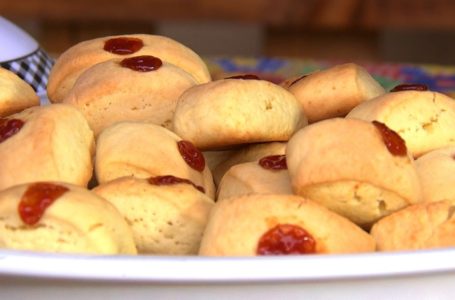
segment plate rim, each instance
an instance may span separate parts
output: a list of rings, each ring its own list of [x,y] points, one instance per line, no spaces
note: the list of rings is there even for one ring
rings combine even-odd
[[[0,250],[0,277],[6,277],[18,276],[26,278],[103,281],[165,283],[199,283],[216,282],[221,283],[303,281],[307,282],[355,279],[368,279],[403,276],[430,276],[436,273],[452,273],[455,277],[455,248],[429,250],[352,254],[340,254],[296,256],[238,257],[163,256],[129,256],[81,255],[42,253],[28,251]]]

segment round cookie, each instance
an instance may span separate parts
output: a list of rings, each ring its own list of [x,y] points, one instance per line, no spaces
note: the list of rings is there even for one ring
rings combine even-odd
[[[283,84],[298,100],[302,106],[309,123],[313,123],[322,120],[337,117],[344,117],[349,111],[360,103],[385,93],[385,91],[377,81],[362,67],[352,63],[339,65],[303,76],[290,82],[288,81]]]
[[[59,102],[63,100],[71,89],[78,78],[86,69],[98,63],[115,58],[124,58],[132,56],[152,55],[158,57],[164,61],[177,66],[189,73],[196,79],[198,83],[204,83],[210,81],[210,76],[207,67],[201,58],[189,48],[174,40],[163,36],[143,34],[132,34],[128,35],[108,36],[84,41],[73,46],[60,55],[56,61],[50,73],[47,90],[49,98],[52,102]]]
[[[105,128],[117,122],[124,121],[145,121],[166,127],[171,127],[173,114],[179,97],[184,91],[197,84],[192,76],[180,68],[152,56],[135,56],[124,59],[114,59],[94,65],[81,74],[71,90],[62,102],[76,106],[85,116],[96,136]]]
[[[445,200],[455,201],[455,146],[450,146],[440,149],[434,150],[423,155],[416,160],[417,171],[419,175],[422,187],[423,199],[426,202],[433,202]]]
[[[96,254],[137,254],[132,233],[128,225],[121,215],[110,203],[84,188],[60,182],[38,182],[14,186],[0,192],[0,247],[4,248],[50,252]]]
[[[291,194],[293,193],[286,164],[286,159],[284,155],[265,156],[258,161],[238,164],[229,169],[223,177],[218,187],[217,194],[217,201],[227,198],[234,197],[238,197],[249,194]]]
[[[190,182],[183,182],[178,178],[171,176],[161,176],[148,179],[142,179],[130,177],[122,177],[96,187],[93,191],[113,204],[121,213],[130,225],[132,229],[136,245],[139,253],[148,254],[175,255],[193,255],[198,253],[200,242],[208,219],[209,213],[214,203],[212,199],[203,194]]]
[[[216,203],[213,209],[202,240],[199,254],[203,256],[247,256],[270,255],[291,255],[342,253],[373,252],[375,248],[373,237],[345,218],[313,202],[294,195],[251,195],[241,197],[229,198]]]
[[[236,78],[230,78],[211,82],[192,87],[183,93],[177,105],[173,121],[173,131],[183,138],[192,142],[202,150],[224,149],[243,144],[252,143],[278,141],[287,141],[294,132],[306,124],[307,120],[294,96],[281,87],[265,80]]]
[[[451,145],[455,145],[455,100],[443,94],[431,91],[409,90],[402,90],[404,91],[391,92],[371,100],[363,103],[352,110],[346,117],[361,119],[369,121],[376,120],[386,124],[390,128],[398,133],[405,140],[408,147],[414,157],[418,157],[432,150]]]
[[[202,153],[189,142],[183,140],[174,133],[160,126],[149,123],[139,122],[121,122],[105,129],[98,137],[96,147],[95,173],[99,183],[104,183],[120,177],[129,176],[144,178],[162,175],[171,175],[190,180],[195,184],[204,188],[206,194],[214,200],[215,194],[215,188],[211,173],[206,164]]]
[[[92,156],[95,150],[93,133],[83,115],[75,108],[69,105],[61,104],[37,106],[26,109],[19,113],[0,119],[0,156],[2,160],[0,167],[0,190],[16,184],[37,181],[62,181],[82,186],[86,186],[92,176],[93,171]]]
[[[351,119],[334,118],[309,125],[296,133],[288,143],[286,151],[287,163],[293,189],[295,193],[315,201],[348,218],[358,225],[367,228],[379,219],[395,211],[422,200],[420,181],[412,158],[407,151],[404,141],[394,132],[381,123],[373,123],[361,120]]]
[[[36,106],[40,105],[40,101],[38,96],[31,86],[14,73],[6,69],[0,67],[0,117],[8,116],[8,115],[19,112],[29,107]]]
[[[265,156],[272,155],[284,155],[287,143],[285,142],[270,142],[268,143],[264,143],[252,144],[244,146],[238,150],[234,150],[232,154],[226,159],[222,162],[217,165],[212,171],[213,177],[216,185],[219,185],[220,182],[225,173],[233,166],[242,163],[256,161],[260,159]]]
[[[427,203],[421,203],[407,207],[380,220],[371,228],[371,235],[375,238],[377,245],[377,251],[417,250],[434,248],[451,247],[455,247],[455,219],[454,215],[455,207],[455,200],[442,201]]]

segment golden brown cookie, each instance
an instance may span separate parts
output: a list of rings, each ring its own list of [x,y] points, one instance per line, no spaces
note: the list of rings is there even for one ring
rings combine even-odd
[[[418,157],[432,150],[451,145],[455,145],[455,100],[441,93],[430,91],[408,90],[402,90],[385,94],[371,101],[365,102],[353,109],[347,116],[347,118],[355,118],[370,121],[377,120],[385,124],[402,136],[414,157]]]
[[[377,81],[362,67],[352,63],[337,65],[333,67],[306,75],[292,81],[283,83],[287,88],[298,100],[302,106],[309,123],[313,123],[322,120],[337,117],[344,117],[349,111],[360,103],[385,93],[385,91]]]
[[[434,150],[420,157],[416,160],[416,166],[421,181],[423,196],[423,200],[426,202],[433,202],[445,200],[455,201],[455,146],[450,146],[440,149]]]
[[[220,163],[212,170],[214,181],[218,185],[226,172],[232,167],[237,164],[254,161],[256,161],[265,156],[272,155],[284,155],[287,143],[285,142],[270,142],[268,143],[260,143],[247,145],[235,150],[233,150],[231,155],[227,159]]]
[[[307,120],[294,96],[283,88],[268,81],[256,79],[230,78],[211,82],[192,87],[183,93],[177,105],[173,121],[173,130],[184,139],[192,141],[197,147],[203,150],[223,149],[249,143],[280,141],[287,141],[296,130],[306,125]]]
[[[4,248],[50,252],[98,254],[137,254],[132,233],[128,225],[121,215],[110,203],[84,188],[60,182],[36,182],[15,186],[0,192],[0,247]]]
[[[287,168],[285,155],[274,155],[272,156],[266,156],[257,161],[237,164],[230,168],[223,177],[217,189],[217,201],[227,198],[251,194],[291,194],[293,193]]]
[[[8,116],[8,115],[19,112],[24,109],[30,107],[39,105],[40,101],[38,96],[31,86],[14,73],[6,69],[0,67],[0,117]]]
[[[121,122],[107,128],[98,136],[96,150],[95,172],[99,183],[104,183],[120,177],[131,176],[142,178],[163,175],[171,175],[190,180],[195,184],[204,188],[206,194],[214,200],[215,194],[215,188],[210,170],[205,163],[205,159],[202,153],[189,142],[183,140],[174,133],[160,126],[142,122]]]
[[[159,58],[151,56],[135,56],[123,59],[114,59],[97,64],[81,74],[62,102],[76,106],[84,114],[96,136],[105,128],[117,122],[124,121],[145,121],[166,127],[171,127],[172,119],[178,98],[186,90],[196,84],[194,78],[182,69],[166,62],[162,62]]]
[[[288,168],[294,192],[299,195],[311,199],[348,218],[357,224],[366,228],[379,219],[395,211],[422,200],[422,196],[419,178],[412,158],[408,152],[404,141],[394,132],[381,123],[373,123],[361,120],[351,119],[334,118],[309,125],[295,134],[288,143],[286,152]]]
[[[214,202],[197,188],[193,183],[171,176],[160,176],[147,179],[142,179],[130,177],[122,177],[96,187],[93,191],[113,204],[121,213],[130,225],[132,229],[137,247],[139,253],[148,254],[175,255],[193,255],[198,253],[201,238],[207,222],[209,214]]]
[[[2,160],[0,167],[0,190],[16,184],[37,181],[62,181],[82,186],[86,186],[92,175],[93,171],[92,156],[94,152],[94,136],[85,118],[76,108],[65,104],[54,104],[56,105],[37,106],[29,108],[19,113],[0,119],[0,156]]]
[[[189,48],[174,40],[163,36],[143,34],[132,34],[128,35],[108,36],[84,41],[73,46],[60,55],[50,73],[47,91],[49,97],[52,102],[58,102],[62,101],[73,86],[79,76],[88,68],[98,63],[109,60],[113,58],[126,58],[132,56],[150,55],[158,57],[164,61],[177,66],[189,73],[196,79],[198,83],[204,83],[210,81],[210,75],[206,66],[202,59]]]
[[[377,243],[377,250],[382,251],[413,250],[447,247],[451,247],[455,246],[455,219],[453,215],[455,208],[455,200],[442,201],[426,203],[422,203],[410,206],[392,214],[380,220],[372,227],[371,232]]]
[[[371,236],[356,225],[345,218],[313,202],[294,195],[252,195],[241,197],[229,198],[216,203],[214,207],[202,240],[199,254],[205,256],[240,256],[281,255],[292,254],[296,255],[315,254],[373,252],[376,244]]]

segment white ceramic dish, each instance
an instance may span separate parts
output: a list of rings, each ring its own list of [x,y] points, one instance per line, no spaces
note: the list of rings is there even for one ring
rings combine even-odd
[[[455,294],[455,249],[442,249],[429,251],[343,255],[296,256],[242,258],[172,257],[155,256],[93,256],[61,255],[14,251],[0,251],[0,299],[189,299],[357,299],[452,299]]]
[[[0,55],[0,62],[8,61],[17,59],[28,55],[36,51],[39,47],[38,43],[28,34],[24,31],[8,20],[0,16],[0,44],[6,46],[1,48]]]

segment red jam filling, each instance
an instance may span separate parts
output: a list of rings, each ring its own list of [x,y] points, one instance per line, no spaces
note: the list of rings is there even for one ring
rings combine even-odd
[[[137,38],[129,37],[119,37],[117,38],[113,38],[106,41],[105,42],[104,46],[104,50],[110,52],[114,54],[123,55],[127,55],[132,54],[140,50],[143,46],[144,45],[142,40]]]
[[[162,176],[150,177],[148,180],[149,183],[153,185],[171,185],[183,183],[192,185],[194,187],[203,193],[205,193],[205,191],[203,187],[196,185],[191,181],[190,180],[177,177],[170,175],[164,175],[166,176]]]
[[[401,136],[394,131],[389,128],[384,124],[380,122],[375,120],[376,121],[372,121],[373,125],[378,129],[386,146],[390,153],[396,156],[406,156],[407,154],[407,148],[405,142],[401,137]]]
[[[257,249],[257,255],[291,255],[312,254],[316,253],[316,241],[308,232],[299,226],[287,224],[280,224],[269,230],[260,238]]]
[[[283,170],[287,169],[286,156],[284,155],[271,155],[273,156],[268,156],[264,157],[259,160],[259,165],[265,169],[272,170]]]
[[[153,71],[158,69],[162,66],[162,62],[159,58],[152,56],[145,55],[143,56],[139,56],[127,58],[123,59],[120,63],[121,66],[124,67],[140,72],[148,72]]]
[[[426,85],[422,84],[400,84],[393,88],[390,92],[407,91],[427,91],[428,89],[428,87]]]
[[[203,155],[191,142],[183,140],[182,140],[178,142],[177,143],[178,149],[183,158],[188,165],[192,168],[200,172],[204,171],[205,165],[205,160]]]
[[[23,127],[24,123],[22,120],[16,119],[10,119],[0,118],[0,143],[4,141],[17,133]]]
[[[18,207],[18,211],[21,218],[24,223],[30,225],[34,225],[39,222],[45,211],[53,202],[70,189],[66,187],[50,183],[43,183],[35,183],[30,185],[25,192],[22,197],[19,203]]]
[[[242,75],[237,75],[225,78],[226,79],[234,79],[251,80],[260,80],[260,79],[257,75],[251,74],[246,74]]]

